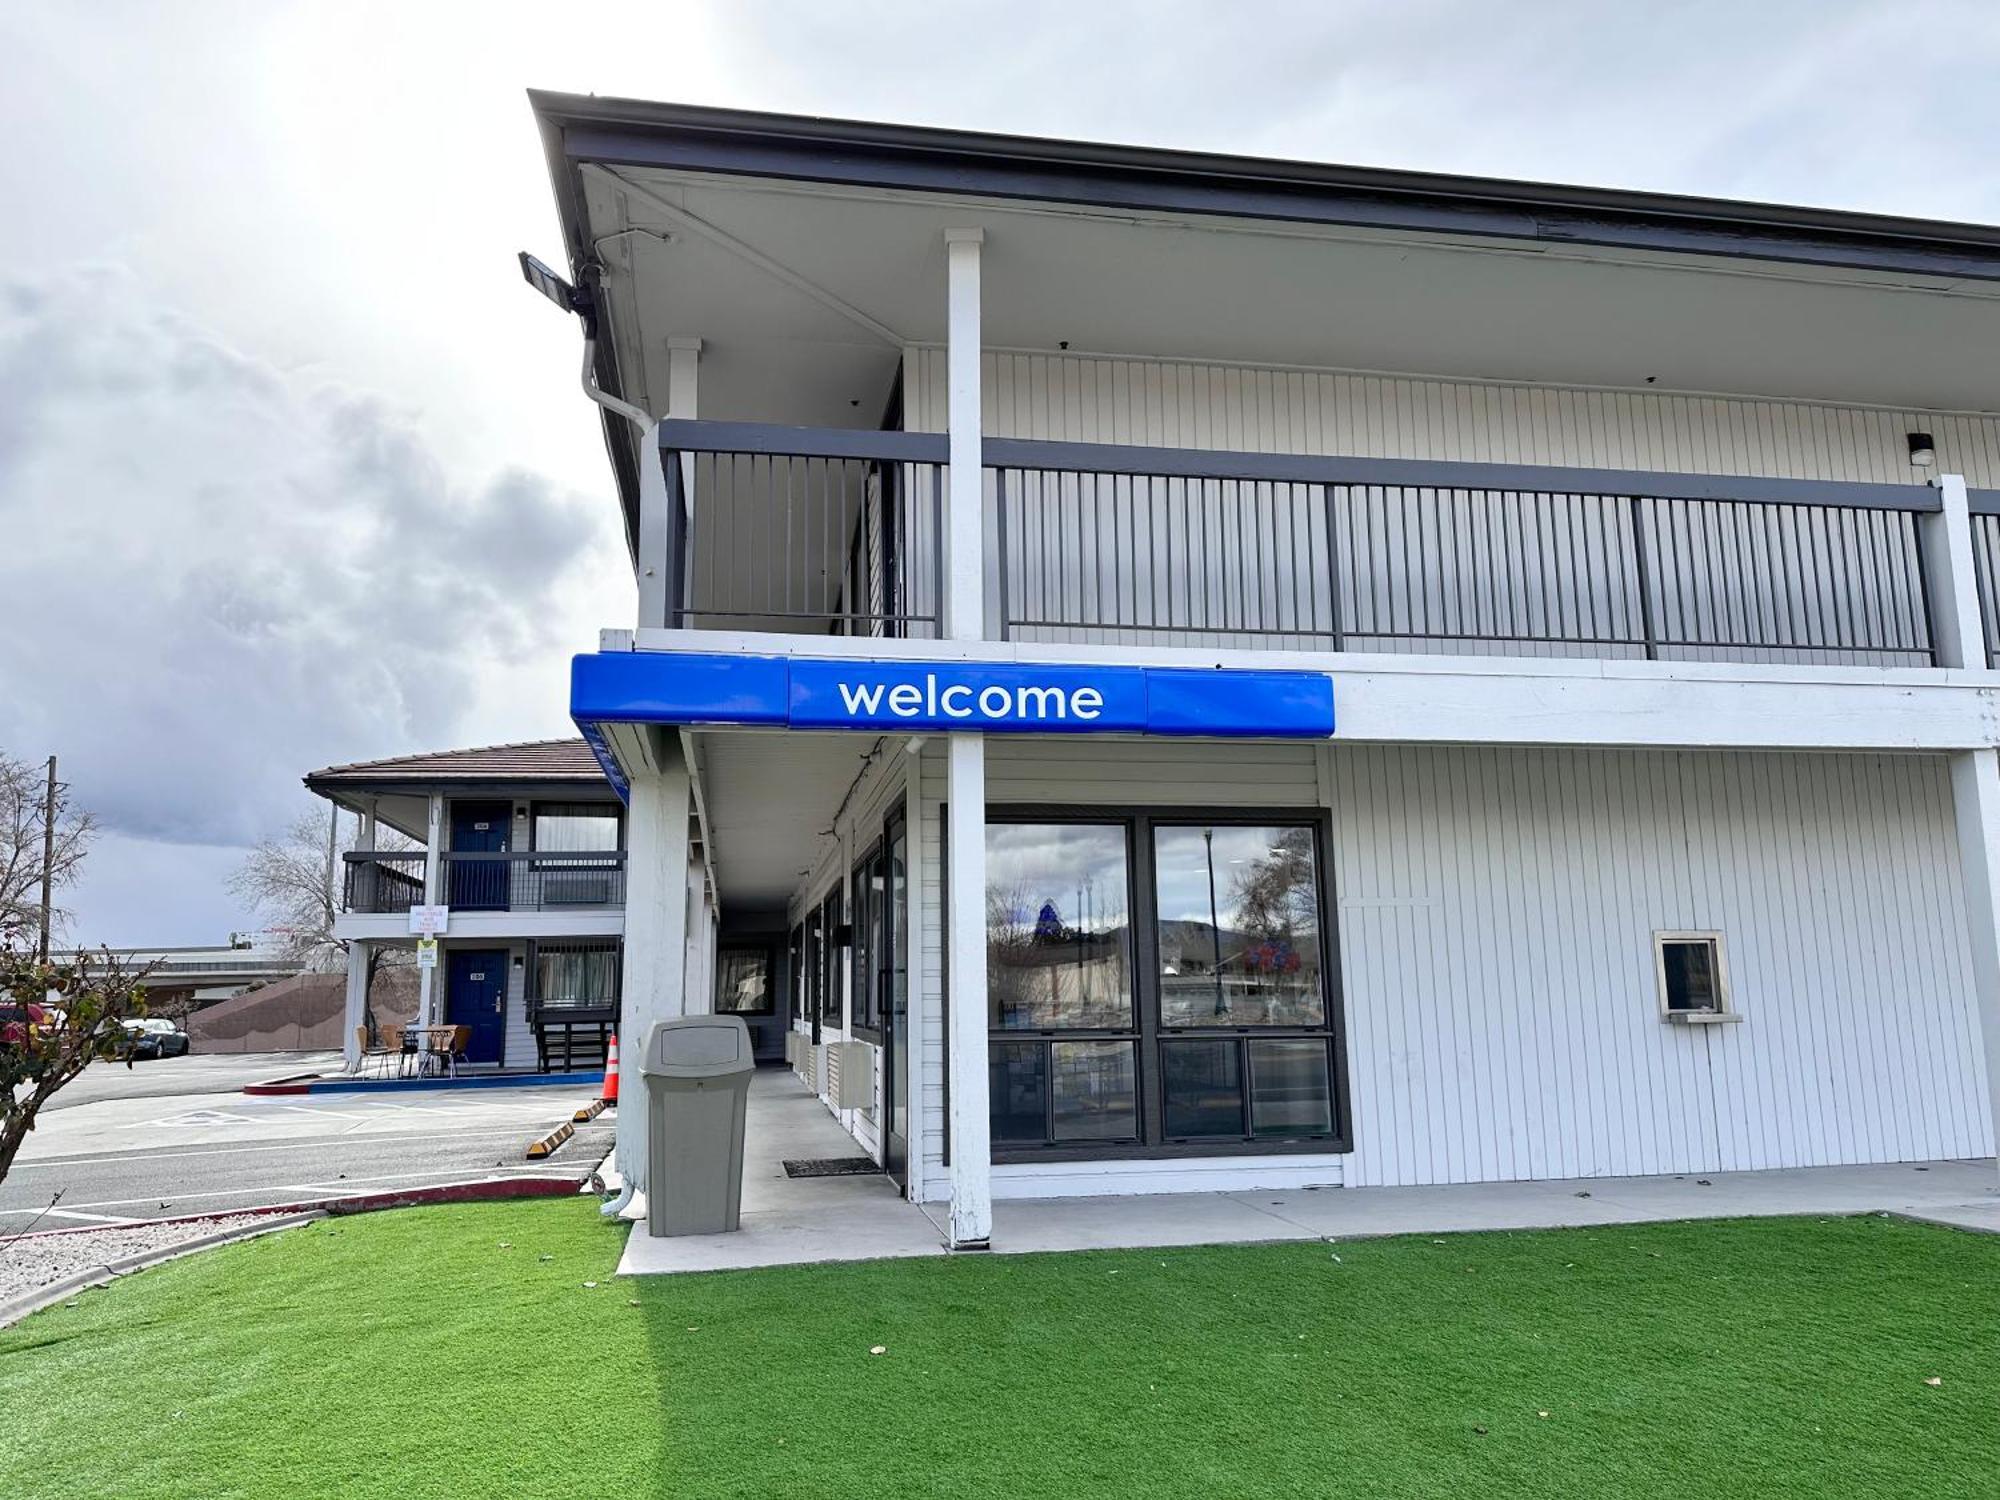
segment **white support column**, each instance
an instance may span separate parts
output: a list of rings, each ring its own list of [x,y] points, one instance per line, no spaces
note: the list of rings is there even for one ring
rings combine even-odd
[[[1941,474],[1933,481],[1941,500],[1940,512],[1921,517],[1920,535],[1925,573],[1931,593],[1929,608],[1937,666],[1982,669],[1987,668],[1982,615],[1974,562],[1971,524],[1965,479],[1961,475]]]
[[[442,858],[443,850],[444,798],[441,793],[432,792],[428,800],[426,851],[424,882],[424,905],[439,905],[444,887]],[[418,1024],[423,1027],[438,1024],[434,1009],[434,969],[419,969],[419,995]]]
[[[1951,760],[1952,786],[1970,946],[1973,990],[1985,1050],[1990,1124],[2000,1140],[2000,753],[1991,748],[1953,753]]]
[[[642,627],[663,627],[671,624],[666,617],[670,595],[678,601],[684,580],[670,579],[673,519],[668,513],[669,491],[659,454],[658,429],[654,425],[642,436],[639,452],[638,624]],[[698,414],[698,363],[704,341],[694,336],[672,336],[666,341],[669,353],[668,418],[693,420]],[[681,479],[684,527],[692,520],[692,460],[683,457]]]
[[[379,835],[378,812],[378,799],[371,797],[365,800],[360,816],[356,840],[356,851],[372,852],[376,850]]]
[[[992,1210],[987,1017],[984,738],[978,734],[948,735],[947,816],[947,979],[945,999],[950,1103],[950,1243],[953,1249],[983,1248],[990,1241]]]
[[[645,1036],[654,1022],[686,1014],[687,916],[690,857],[689,820],[691,805],[690,775],[680,753],[677,734],[653,732],[652,741],[656,770],[632,775],[628,808],[627,886],[619,1032],[621,1083],[616,1125],[616,1162],[628,1189],[606,1212],[620,1212],[630,1201],[632,1192],[643,1189],[646,1161],[647,1103],[638,1071]]]
[[[689,855],[685,879],[686,930],[685,935],[684,996],[679,1015],[709,1014],[713,1013],[712,976],[708,951],[712,928],[707,896],[705,862],[697,855]]]
[[[981,380],[981,252],[984,230],[968,228],[945,230],[948,264],[947,350],[949,473],[942,543],[945,549],[944,636],[954,640],[979,640],[984,634],[983,494]]]
[[[367,973],[372,944],[361,939],[349,942],[346,958],[346,978],[343,1017],[343,1049],[345,1070],[351,1074],[360,1069],[362,1052],[358,1033],[365,1024],[367,995]]]

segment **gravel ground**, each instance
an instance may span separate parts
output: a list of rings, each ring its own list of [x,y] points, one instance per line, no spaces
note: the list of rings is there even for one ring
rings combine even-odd
[[[270,1222],[274,1216],[239,1214],[187,1222],[142,1224],[66,1233],[0,1238],[0,1305],[70,1276],[135,1256],[164,1252],[186,1242],[238,1228],[246,1229]]]

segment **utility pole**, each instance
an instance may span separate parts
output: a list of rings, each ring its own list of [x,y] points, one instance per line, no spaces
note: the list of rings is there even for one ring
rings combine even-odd
[[[40,895],[40,917],[38,951],[39,961],[46,966],[50,957],[50,933],[52,921],[52,887],[57,789],[57,757],[52,754],[47,760],[47,777],[44,803],[43,858]]]

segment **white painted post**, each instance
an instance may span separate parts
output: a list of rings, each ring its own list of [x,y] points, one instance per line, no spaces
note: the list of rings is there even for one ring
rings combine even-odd
[[[1988,748],[1954,753],[1950,760],[1960,859],[1966,904],[1974,996],[1984,1043],[1990,1123],[2000,1139],[2000,752]]]
[[[1921,518],[1920,536],[1926,575],[1932,595],[1929,608],[1937,666],[1982,669],[1987,667],[1982,616],[1974,562],[1971,525],[1965,480],[1961,475],[1939,474],[1933,482],[1940,496],[1941,511]]]
[[[947,991],[945,999],[948,1036],[950,1111],[950,1243],[953,1249],[983,1248],[990,1240],[992,1211],[987,1018],[984,736],[954,733],[948,736],[947,813]]]
[[[681,602],[685,580],[670,578],[672,520],[667,511],[669,492],[660,456],[657,424],[647,429],[641,439],[638,555],[637,559],[638,623],[641,627],[665,627],[670,623],[666,617],[669,597]],[[667,339],[669,353],[668,418],[691,419],[697,416],[698,366],[703,340],[690,336],[674,336]],[[693,471],[691,458],[681,459],[682,526],[691,521]]]
[[[434,792],[429,795],[427,815],[427,834],[424,885],[424,905],[439,905],[443,889],[442,862],[444,799],[442,793]],[[434,1009],[434,970],[424,968],[419,970],[419,993],[418,1025],[423,1026],[437,1025]]]
[[[948,983],[945,997],[950,1105],[950,1246],[955,1249],[984,1248],[991,1237],[991,1171],[987,1023],[984,739],[974,732],[947,736],[947,910],[945,920]],[[978,640],[984,635],[983,490],[981,382],[981,261],[983,230],[947,229],[948,284],[947,353],[949,474],[945,535],[946,559],[945,636],[955,640]]]
[[[945,551],[944,635],[952,640],[978,640],[984,632],[983,496],[981,382],[981,252],[984,230],[968,228],[945,230],[948,264],[947,353],[949,471],[943,543]]]
[[[343,1047],[345,1072],[356,1073],[361,1068],[362,1052],[358,1032],[365,1025],[368,961],[372,945],[366,941],[353,940],[348,945],[343,1017]]]
[[[647,1096],[638,1072],[645,1036],[655,1022],[685,1014],[691,785],[676,735],[651,732],[654,770],[632,775],[628,808],[627,884],[619,1036],[621,1074],[615,1143],[616,1159],[626,1190],[603,1210],[609,1215],[623,1211],[643,1186],[646,1164]]]

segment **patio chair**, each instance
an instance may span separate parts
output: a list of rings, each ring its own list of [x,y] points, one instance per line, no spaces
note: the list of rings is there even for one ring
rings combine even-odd
[[[367,1025],[360,1025],[355,1028],[357,1044],[357,1059],[354,1071],[357,1076],[366,1071],[371,1062],[375,1063],[378,1073],[386,1070],[388,1057],[393,1046],[390,1036],[390,1028],[384,1028],[376,1043],[370,1044]]]
[[[445,1060],[449,1075],[456,1078],[457,1062],[464,1054],[469,1044],[471,1026],[461,1024],[452,1026],[445,1053]]]

